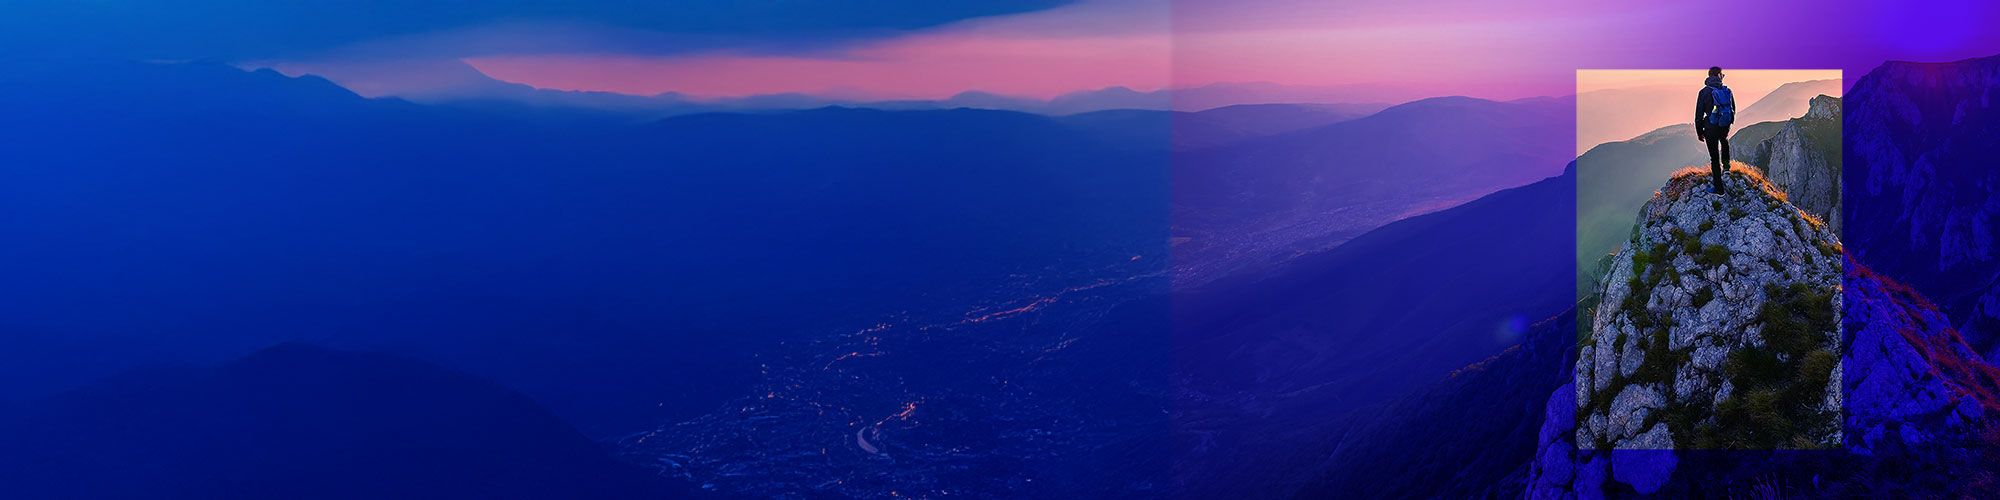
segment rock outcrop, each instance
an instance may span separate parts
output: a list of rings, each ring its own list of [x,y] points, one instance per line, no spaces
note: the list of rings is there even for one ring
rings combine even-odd
[[[1793,204],[1827,223],[1837,235],[1841,229],[1842,170],[1841,137],[1841,102],[1839,98],[1821,95],[1812,99],[1805,116],[1788,120],[1776,135],[1756,145],[1753,153],[1748,157],[1750,164],[1762,166],[1767,178],[1784,192]]]
[[[1572,383],[1556,389],[1547,401],[1535,458],[1526,472],[1525,491],[1530,498],[1589,498],[1637,495],[1686,496],[1991,496],[2000,492],[2000,477],[1990,469],[2000,452],[2000,370],[1985,362],[1938,308],[1920,294],[1851,260],[1830,229],[1787,201],[1787,197],[1749,169],[1728,173],[1729,198],[1707,193],[1707,175],[1692,171],[1677,175],[1643,211],[1632,241],[1619,254],[1581,338]]]
[[[1991,468],[2000,455],[2000,370],[1982,361],[1934,304],[1907,286],[1888,279],[1851,260],[1844,260],[1842,389],[1844,406],[1842,451],[1831,453],[1806,451],[1594,449],[1576,444],[1575,385],[1560,387],[1548,399],[1535,461],[1529,465],[1525,496],[1532,498],[1595,498],[1641,494],[1666,496],[1849,497],[1991,497],[2000,493],[2000,479]]]
[[[1739,166],[1727,176],[1728,196],[1708,192],[1709,175],[1692,169],[1675,176],[1643,210],[1631,241],[1615,257],[1576,364],[1577,444],[1600,449],[1751,448],[1830,448],[1840,442],[1838,419],[1841,403],[1838,387],[1840,246],[1828,227],[1790,203],[1754,171]]]

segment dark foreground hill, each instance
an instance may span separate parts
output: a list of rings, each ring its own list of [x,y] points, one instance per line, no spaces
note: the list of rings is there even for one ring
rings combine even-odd
[[[0,493],[15,498],[653,498],[688,494],[657,483],[649,474],[623,463],[521,394],[477,378],[398,356],[329,350],[302,344],[283,344],[221,366],[145,371],[126,374],[59,395],[11,414],[0,425]]]

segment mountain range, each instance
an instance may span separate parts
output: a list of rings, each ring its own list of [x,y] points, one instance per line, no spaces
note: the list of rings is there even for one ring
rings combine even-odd
[[[0,251],[12,284],[0,297],[9,337],[0,389],[7,399],[29,399],[129,369],[164,362],[220,363],[284,340],[308,340],[337,347],[396,352],[485,376],[526,392],[593,437],[610,437],[703,412],[747,389],[759,372],[755,353],[777,343],[877,321],[894,313],[965,307],[1031,275],[1039,287],[1062,288],[1079,278],[1043,269],[1089,269],[1164,257],[1167,141],[1092,137],[1055,118],[1015,112],[975,110],[892,111],[840,108],[764,113],[698,114],[639,124],[584,116],[552,123],[543,115],[430,106],[392,99],[364,99],[323,80],[209,64],[81,63],[11,66],[0,79],[0,107],[22,124],[0,139],[5,196],[0,227],[21,239]]]
[[[807,93],[784,93],[726,97],[703,97],[674,92],[643,95],[601,91],[546,89],[497,79],[462,61],[411,60],[354,65],[322,63],[281,65],[275,69],[289,75],[325,77],[361,94],[373,97],[394,97],[421,103],[453,107],[488,109],[566,109],[639,119],[655,119],[669,116],[709,112],[792,110],[836,106],[897,110],[924,110],[966,108],[1016,111],[1049,115],[1065,115],[1110,110],[1200,111],[1237,105],[1307,103],[1358,110],[1378,110],[1387,104],[1347,104],[1358,89],[1340,86],[1320,87],[1251,82],[1228,82],[1169,89],[1140,90],[1119,86],[1069,92],[1044,99],[972,90],[937,99],[889,99]]]

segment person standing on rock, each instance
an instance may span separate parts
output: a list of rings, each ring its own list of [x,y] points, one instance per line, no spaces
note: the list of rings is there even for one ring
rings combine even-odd
[[[1694,121],[1698,140],[1706,143],[1711,161],[1713,185],[1712,193],[1724,194],[1723,174],[1730,167],[1729,132],[1733,123],[1736,106],[1731,90],[1722,83],[1723,75],[1721,67],[1710,67],[1704,86],[1698,95]]]

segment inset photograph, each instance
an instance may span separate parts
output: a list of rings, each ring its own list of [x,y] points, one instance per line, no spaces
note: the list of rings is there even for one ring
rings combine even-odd
[[[1837,70],[1753,70],[1714,67],[1688,70],[1583,70],[1578,72],[1577,234],[1579,323],[1575,376],[1578,449],[1827,449],[1842,445],[1841,322],[1843,248],[1841,240],[1841,73]]]

